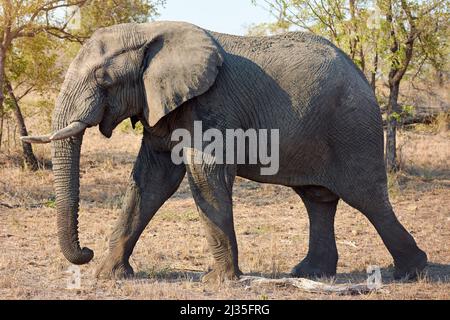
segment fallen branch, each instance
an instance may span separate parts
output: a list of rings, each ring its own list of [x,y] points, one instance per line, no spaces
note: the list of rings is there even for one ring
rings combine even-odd
[[[271,285],[282,286],[291,286],[313,293],[333,293],[341,295],[355,295],[366,294],[380,289],[380,287],[370,288],[366,283],[354,284],[327,284],[303,278],[289,278],[271,279],[253,276],[242,276],[239,281],[250,286],[256,285],[257,286]]]
[[[405,126],[415,124],[429,124],[433,123],[440,114],[445,114],[449,112],[449,109],[437,109],[439,110],[429,111],[430,110],[415,113],[414,115],[402,116],[398,124],[401,126]],[[383,126],[385,127],[387,126],[387,122],[385,118],[385,110],[382,110],[383,118]]]
[[[6,203],[0,203],[0,206],[3,206],[7,208],[12,209],[15,207],[13,206],[12,206]]]
[[[341,241],[337,241],[337,243],[353,247],[354,248],[358,248],[358,247],[353,241],[343,240]]]
[[[40,208],[46,205],[48,203],[44,202],[42,203],[28,204],[22,205],[18,204],[10,205],[12,204],[4,203],[0,202],[0,206],[3,206],[9,209],[22,208],[22,207],[27,209],[31,209]]]

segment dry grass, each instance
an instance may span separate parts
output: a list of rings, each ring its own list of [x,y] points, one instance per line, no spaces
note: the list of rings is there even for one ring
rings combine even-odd
[[[306,293],[294,288],[265,287],[248,289],[237,283],[226,284],[219,288],[207,286],[199,282],[200,274],[212,263],[203,232],[188,185],[184,181],[179,191],[163,206],[142,235],[130,261],[137,273],[137,279],[122,281],[98,281],[91,275],[106,253],[110,231],[117,217],[129,174],[140,143],[139,136],[118,130],[111,140],[103,139],[97,131],[91,129],[87,134],[82,153],[81,203],[80,226],[81,243],[94,249],[96,255],[92,263],[82,267],[82,287],[78,290],[66,289],[68,263],[60,253],[57,244],[51,170],[32,173],[22,170],[13,155],[0,154],[0,202],[12,207],[0,206],[0,298],[5,299],[111,299],[383,299],[450,299],[450,199],[449,132],[432,133],[414,130],[402,133],[400,139],[403,172],[392,182],[391,195],[398,217],[429,255],[430,265],[427,276],[415,283],[397,283],[392,280],[392,261],[380,238],[364,216],[344,203],[340,203],[336,220],[336,233],[339,255],[337,282],[364,282],[367,265],[380,265],[386,291],[360,296],[342,296]],[[269,185],[238,179],[234,191],[235,220],[240,252],[240,265],[244,273],[276,277],[285,275],[306,254],[308,243],[308,223],[305,209],[299,198],[289,188]],[[48,159],[49,153],[48,146],[35,146],[36,154]]]

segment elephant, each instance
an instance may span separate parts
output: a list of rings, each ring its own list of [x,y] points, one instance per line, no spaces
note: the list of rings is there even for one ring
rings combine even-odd
[[[101,133],[109,139],[118,124],[129,118],[134,126],[139,120],[144,128],[142,143],[129,180],[120,215],[110,238],[109,252],[95,273],[100,277],[119,278],[134,276],[129,258],[139,237],[156,212],[175,192],[186,175],[206,233],[207,243],[214,259],[213,268],[202,277],[205,282],[220,282],[237,279],[242,275],[238,262],[238,249],[233,219],[232,188],[236,176],[262,183],[276,184],[291,187],[304,203],[309,219],[309,244],[307,256],[290,271],[294,277],[332,277],[336,275],[338,256],[335,237],[334,222],[337,205],[340,199],[365,215],[378,232],[394,261],[396,279],[413,279],[426,268],[427,256],[396,217],[389,199],[383,150],[384,142],[381,112],[373,91],[363,73],[344,52],[322,37],[299,31],[270,36],[235,36],[210,31],[186,22],[154,21],[155,22],[121,24],[99,29],[86,41],[69,67],[55,104],[51,135],[22,137],[23,141],[31,143],[51,143],[59,246],[66,259],[74,264],[87,264],[93,257],[93,250],[80,246],[78,232],[80,150],[85,129],[98,125]],[[175,130],[182,129],[192,133],[198,120],[205,129],[214,129],[220,132],[230,129],[279,130],[279,164],[276,174],[261,175],[262,163],[220,163],[215,161],[174,163],[171,153],[177,144],[170,136]],[[202,150],[188,145],[184,150],[185,155],[198,155]]]

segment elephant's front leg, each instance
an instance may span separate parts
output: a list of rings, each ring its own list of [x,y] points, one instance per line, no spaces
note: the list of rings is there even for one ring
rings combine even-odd
[[[112,234],[110,240],[110,246],[108,255],[98,269],[96,273],[97,277],[116,278],[121,278],[133,276],[133,270],[128,261],[130,256],[139,237],[151,219],[164,202],[176,191],[185,174],[185,168],[182,164],[177,166],[173,164],[170,157],[170,153],[159,153],[154,151],[148,146],[144,140],[132,173],[122,209],[121,214]]]
[[[232,188],[235,176],[235,167],[228,165],[204,164],[187,164],[187,171],[191,190],[203,223],[206,229],[206,233],[207,241],[214,258],[215,262],[212,270],[207,273],[203,278],[203,282],[214,283],[219,283],[225,280],[233,280],[238,278],[243,273],[239,270],[238,263],[238,251],[236,238],[233,221],[232,202]]]

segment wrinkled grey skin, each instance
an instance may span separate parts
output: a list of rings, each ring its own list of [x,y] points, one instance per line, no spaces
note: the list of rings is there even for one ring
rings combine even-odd
[[[364,214],[375,227],[394,260],[396,277],[413,277],[425,267],[427,258],[395,216],[388,198],[386,173],[383,158],[383,132],[380,111],[373,93],[364,76],[345,54],[324,39],[310,34],[298,32],[271,37],[240,37],[208,32],[189,24],[172,22],[155,22],[144,24],[126,24],[98,30],[71,64],[54,112],[53,129],[58,130],[76,121],[92,126],[98,125],[105,136],[110,137],[115,127],[123,120],[141,121],[145,128],[142,145],[131,176],[120,219],[111,237],[109,254],[96,273],[101,277],[126,277],[134,274],[128,260],[141,233],[162,204],[176,191],[186,172],[194,198],[207,231],[207,239],[215,261],[213,269],[203,277],[206,282],[237,278],[241,273],[238,266],[238,252],[232,214],[232,188],[235,175],[256,181],[291,186],[306,205],[310,222],[310,241],[308,255],[291,271],[294,276],[335,276],[338,257],[334,232],[334,219],[337,203],[341,199]],[[193,130],[193,120],[203,121],[203,129],[251,128],[280,129],[280,165],[278,174],[266,177],[260,174],[261,165],[173,165],[169,154],[175,143],[170,141],[171,132],[178,127]],[[92,260],[93,252],[87,248],[80,249],[78,238],[79,164],[82,133],[70,138],[53,142],[53,163],[57,199],[58,235],[63,254],[72,263],[83,264]],[[192,156],[198,151],[191,149],[187,153]]]

